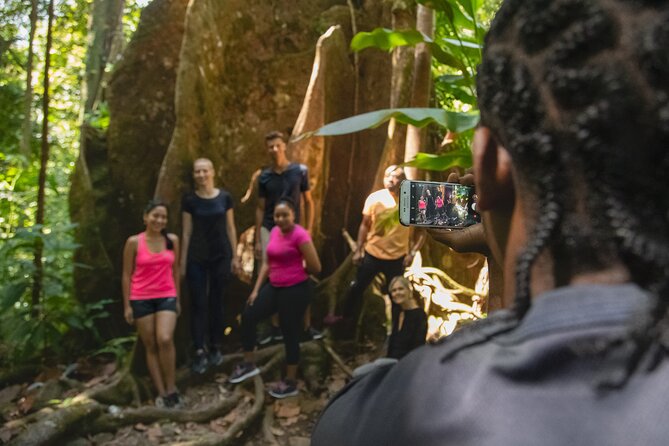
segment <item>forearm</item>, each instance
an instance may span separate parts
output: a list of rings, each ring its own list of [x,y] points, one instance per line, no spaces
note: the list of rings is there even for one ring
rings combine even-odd
[[[356,251],[358,252],[362,252],[364,248],[369,230],[368,226],[364,224],[361,224],[359,228],[358,234],[356,242]]]
[[[254,287],[253,292],[257,293],[260,289],[266,280],[267,280],[269,269],[267,265],[267,262],[264,262],[258,274],[258,276]]]
[[[130,304],[130,279],[129,275],[124,273],[122,279],[122,286],[123,302],[124,308],[129,306]]]
[[[238,257],[237,252],[237,239],[236,230],[235,228],[228,225],[227,231],[227,235],[231,246],[232,254],[232,258],[233,260],[237,258]]]
[[[315,217],[314,212],[314,205],[313,200],[307,200],[305,207],[305,218],[306,228],[309,233],[311,233],[313,228],[314,218]]]

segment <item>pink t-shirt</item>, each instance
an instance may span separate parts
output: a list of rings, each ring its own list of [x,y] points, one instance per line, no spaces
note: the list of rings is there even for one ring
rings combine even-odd
[[[138,236],[138,242],[135,260],[135,268],[131,280],[130,300],[140,300],[147,299],[177,297],[176,287],[174,282],[173,267],[175,256],[174,251],[166,248],[158,253],[152,253],[146,244],[145,233],[140,233]]]
[[[299,247],[304,244],[310,242],[311,238],[308,232],[302,227],[296,224],[292,230],[287,234],[283,234],[278,226],[273,227],[270,233],[269,242],[266,249],[269,269],[269,280],[272,285],[276,287],[287,287],[292,286],[307,280],[308,275],[303,265],[303,257]]]

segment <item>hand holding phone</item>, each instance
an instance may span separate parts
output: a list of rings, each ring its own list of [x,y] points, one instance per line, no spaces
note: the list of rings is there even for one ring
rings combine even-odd
[[[473,187],[455,183],[446,183],[404,180],[400,187],[400,202],[399,207],[400,223],[406,226],[459,229],[473,225],[480,222],[480,217],[476,209],[476,197]]]

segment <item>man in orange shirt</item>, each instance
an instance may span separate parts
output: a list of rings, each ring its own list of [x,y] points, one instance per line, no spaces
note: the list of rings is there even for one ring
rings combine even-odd
[[[358,231],[356,250],[353,255],[353,261],[358,267],[356,278],[352,284],[345,302],[343,314],[344,318],[350,318],[354,313],[355,308],[361,302],[364,291],[379,273],[383,273],[385,277],[383,292],[387,294],[388,283],[395,276],[403,275],[405,267],[411,264],[415,255],[421,247],[425,239],[424,231],[416,231],[417,237],[413,240],[411,228],[400,225],[396,220],[389,225],[386,221],[389,213],[397,213],[400,184],[405,178],[403,168],[391,164],[385,171],[384,178],[384,188],[374,192],[367,197],[362,213],[363,218]],[[334,324],[343,318],[329,313],[324,320],[325,324]],[[397,312],[393,303],[393,316]]]

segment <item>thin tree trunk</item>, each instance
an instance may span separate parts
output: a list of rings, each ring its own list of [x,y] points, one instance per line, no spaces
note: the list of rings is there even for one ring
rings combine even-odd
[[[427,107],[429,104],[431,79],[431,55],[430,48],[425,44],[421,44],[416,45],[415,54],[415,59],[411,105],[413,107]],[[407,131],[404,159],[406,161],[413,159],[421,149],[425,141],[425,131],[413,126],[409,125]],[[434,33],[434,14],[433,10],[422,5],[418,5],[417,14],[417,30],[432,38]],[[407,178],[412,179],[417,179],[417,168],[405,168]]]
[[[414,62],[414,48],[409,46],[402,46],[392,49],[392,72],[390,98],[390,108],[400,108],[409,107],[412,95],[411,86]],[[377,190],[383,187],[384,172],[388,166],[403,163],[407,130],[405,124],[398,124],[393,117],[388,124],[388,135],[376,174],[373,190]],[[392,30],[405,30],[413,28],[416,22],[416,7],[413,1],[398,1],[393,4],[392,13]]]
[[[31,0],[30,25],[28,47],[28,57],[26,69],[26,87],[24,99],[24,119],[22,127],[21,151],[26,157],[30,157],[31,151],[32,129],[32,107],[33,95],[32,80],[34,52],[34,39],[37,22],[37,18],[38,0]]]
[[[54,15],[54,0],[50,0],[48,7],[48,21],[43,84],[44,93],[42,102],[43,112],[40,171],[39,173],[37,206],[36,219],[35,223],[39,228],[40,234],[43,231],[41,225],[44,225],[45,203],[45,189],[47,164],[49,157],[48,125],[49,113],[49,75],[51,58],[50,54],[52,46],[52,30]],[[43,271],[42,256],[44,243],[42,237],[36,238],[34,254],[34,278],[32,292],[32,309],[33,315],[38,314],[37,310],[42,292],[43,282]]]

